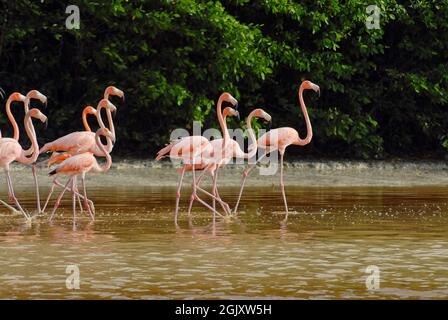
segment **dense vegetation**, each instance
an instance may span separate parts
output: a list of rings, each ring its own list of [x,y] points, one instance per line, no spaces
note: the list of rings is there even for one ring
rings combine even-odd
[[[54,0],[0,0],[0,84],[9,94],[13,89],[25,92],[31,88],[37,88],[49,97],[48,113],[50,124],[41,142],[81,128],[80,113],[85,104],[96,104],[106,85],[115,84],[126,92],[126,106],[117,103],[118,153],[148,156],[167,141],[170,130],[179,127],[190,128],[193,119],[201,121],[207,126],[217,127],[214,104],[220,93],[225,90],[230,92],[240,101],[242,114],[246,116],[253,106],[265,108],[273,117],[273,126],[293,126],[305,135],[303,119],[298,107],[297,89],[302,79],[308,79],[320,85],[323,96],[319,99],[312,93],[305,95],[314,129],[314,140],[307,148],[295,148],[298,154],[316,157],[341,157],[374,158],[392,156],[411,157],[444,156],[448,150],[448,2],[444,0],[399,1],[393,0],[358,1],[354,0],[261,0],[257,1],[241,0],[207,1],[183,0],[148,1],[100,0],[95,1],[75,0],[70,2],[79,6],[81,15],[80,29],[68,30],[65,25],[67,3]],[[375,2],[381,10],[380,29],[366,29],[366,6]],[[3,134],[7,135],[6,118],[2,112],[0,123]]]

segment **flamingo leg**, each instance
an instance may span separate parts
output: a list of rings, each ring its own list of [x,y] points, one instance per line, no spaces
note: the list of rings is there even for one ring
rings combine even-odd
[[[72,187],[72,191],[76,197],[80,210],[81,215],[83,215],[83,207],[81,201],[80,194],[79,196],[79,191],[77,186],[78,186],[77,178],[75,175],[74,182],[74,186]]]
[[[213,196],[214,194],[213,201],[213,206],[215,209],[215,199],[220,203],[224,211],[227,215],[230,214],[231,214],[231,210],[228,204],[222,200],[222,199],[219,194],[217,185],[218,175],[218,168],[217,168],[214,173],[213,188]]]
[[[9,169],[6,169],[7,181],[9,192],[9,196],[11,200],[16,206],[19,210],[24,216],[27,220],[30,220],[30,216],[26,213],[20,204],[18,200],[15,195]]]
[[[203,178],[206,172],[206,170],[203,170],[203,171],[198,178],[197,181],[196,185],[198,189],[202,191],[203,190],[199,188],[199,184]],[[190,216],[192,208],[193,202],[194,202],[194,198],[195,197],[191,196],[188,210],[188,216]]]
[[[95,220],[94,215],[94,208],[93,210],[91,206],[93,206],[93,202],[90,201],[91,204],[89,204],[87,196],[86,186],[85,181],[85,174],[82,174],[81,178],[82,182],[83,192],[84,194],[83,199],[84,197],[84,203],[91,217],[92,221],[94,221]]]
[[[280,177],[280,184],[285,207],[286,215],[283,221],[284,223],[287,221],[288,217],[288,206],[285,192],[284,177],[283,171],[284,167],[283,158],[284,160],[284,151],[280,151],[281,162]]]
[[[218,201],[223,209],[226,213],[230,213],[230,208],[226,202],[222,201],[218,196],[217,198],[215,194],[212,189],[213,194],[210,193],[204,189],[199,186],[199,185],[206,173],[206,169],[204,169],[204,170],[198,178],[197,181],[196,185],[196,189],[211,197],[214,200]],[[194,199],[194,197],[191,197],[190,202],[188,213],[190,215]],[[212,211],[217,212],[215,207],[214,206]]]
[[[242,177],[242,181],[239,193],[238,199],[235,206],[234,211],[234,215],[237,215],[237,212],[238,208],[242,195],[246,180],[248,176],[251,171],[268,153],[264,153],[254,164],[248,166],[244,171]]]
[[[184,165],[181,172],[181,176],[179,182],[179,183],[176,194],[176,199],[175,216],[175,223],[177,226],[177,221],[179,206],[180,197],[181,193],[180,192],[182,187],[182,183],[186,168],[186,166]]]
[[[49,220],[50,221],[52,220],[55,213],[60,204],[62,198],[68,188],[70,184],[71,182],[72,184],[73,177],[71,177],[67,182],[57,199],[56,201],[50,217]]]
[[[76,199],[75,188],[76,178],[75,176],[72,180],[72,201],[73,219],[73,227],[75,227],[76,223]]]
[[[192,196],[194,200],[196,200],[203,205],[213,212],[221,217],[223,217],[219,212],[215,210],[198,196],[197,193],[196,177],[195,172],[195,167],[193,162],[193,171],[192,169],[193,177],[193,192]]]
[[[53,193],[56,185],[59,183],[57,179],[59,178],[57,176],[54,180],[49,193],[47,197],[46,201],[43,208],[42,207],[42,212],[46,212],[45,211]]]
[[[46,207],[49,200],[52,192],[53,192],[55,186],[58,186],[64,188],[64,185],[59,182],[59,181],[55,179],[53,184],[52,187],[52,191],[51,189],[48,199],[47,197],[47,201],[44,207],[44,211],[45,210],[45,206]],[[92,201],[88,199],[87,202],[88,202],[93,213],[95,212],[94,205]],[[75,191],[76,196],[80,198],[80,199],[84,199],[85,197],[76,190]],[[69,187],[68,190],[70,191],[74,191]]]
[[[35,185],[36,193],[37,210],[37,214],[41,214],[42,213],[40,200],[40,196],[38,180],[37,175],[37,169],[36,164],[33,164],[32,167],[32,172]]]

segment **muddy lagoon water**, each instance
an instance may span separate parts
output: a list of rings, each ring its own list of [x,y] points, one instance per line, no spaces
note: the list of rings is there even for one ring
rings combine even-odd
[[[92,187],[89,195],[96,204],[96,221],[91,222],[84,213],[73,226],[70,199],[66,201],[51,225],[44,216],[29,226],[19,217],[12,217],[7,210],[0,210],[0,299],[16,298],[37,299],[45,298],[92,299],[239,298],[343,299],[406,298],[447,299],[448,293],[448,187],[404,187],[318,188],[287,187],[290,206],[294,212],[285,226],[281,224],[283,208],[279,189],[270,187],[249,187],[242,200],[240,215],[236,218],[212,221],[211,214],[197,204],[190,219],[186,214],[188,191],[184,192],[178,228],[173,224],[174,187]],[[237,189],[225,187],[221,189],[221,196],[233,206]],[[34,205],[31,187],[20,193],[24,205],[29,209]],[[66,279],[79,271],[79,289]]]

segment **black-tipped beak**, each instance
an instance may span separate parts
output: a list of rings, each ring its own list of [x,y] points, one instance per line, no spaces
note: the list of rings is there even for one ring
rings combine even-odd
[[[238,102],[237,102],[234,107],[235,110],[238,110],[239,105]]]
[[[318,97],[320,98],[321,95],[320,88],[317,90]]]
[[[124,105],[125,103],[125,96],[123,94],[122,101]]]
[[[47,109],[47,100],[43,103],[44,109]]]
[[[44,129],[46,130],[48,127],[48,121],[45,121]]]
[[[5,91],[0,87],[0,96],[3,100],[5,96]]]
[[[241,119],[240,118],[240,114],[237,110],[236,112],[236,116],[239,122]]]

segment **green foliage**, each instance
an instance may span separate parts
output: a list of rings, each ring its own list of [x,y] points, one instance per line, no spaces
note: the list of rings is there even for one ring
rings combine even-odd
[[[370,30],[365,27],[367,1],[313,0],[294,1],[290,0],[262,1],[236,0],[213,1],[177,0],[127,1],[121,0],[99,1],[75,0],[71,3],[79,6],[81,14],[81,29],[68,31],[65,26],[65,4],[55,0],[47,1],[18,0],[0,2],[0,85],[9,91],[16,90],[23,92],[35,87],[48,96],[50,126],[42,142],[81,128],[80,114],[84,105],[97,103],[106,85],[115,84],[126,92],[126,106],[121,106],[118,101],[117,126],[118,143],[116,151],[125,154],[150,154],[166,142],[172,129],[179,127],[190,128],[193,120],[201,121],[206,126],[217,127],[215,108],[216,99],[222,91],[228,91],[241,101],[243,115],[247,115],[253,107],[262,107],[273,116],[273,127],[292,126],[305,136],[305,129],[297,98],[297,90],[301,80],[308,79],[320,85],[323,95],[319,100],[311,92],[305,95],[314,131],[313,143],[307,148],[290,148],[315,156],[340,156],[367,158],[387,156],[415,156],[442,155],[448,152],[448,2],[423,0],[406,3],[395,0],[375,0],[381,11],[380,30]],[[0,117],[2,132],[6,136],[6,118]]]

